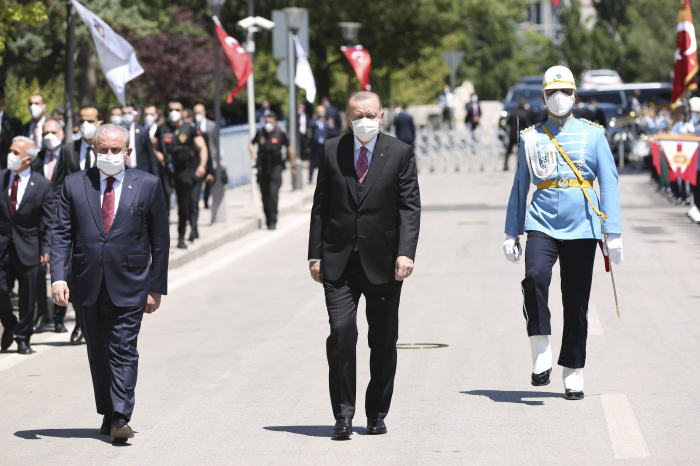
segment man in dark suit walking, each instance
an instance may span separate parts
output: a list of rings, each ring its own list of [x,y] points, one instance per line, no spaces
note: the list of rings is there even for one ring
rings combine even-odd
[[[310,123],[307,133],[309,141],[310,156],[309,179],[310,185],[313,181],[313,177],[314,171],[318,168],[321,158],[325,141],[336,136],[338,132],[335,120],[328,118],[326,113],[327,109],[322,104],[316,107],[316,117]]]
[[[517,149],[518,145],[520,131],[531,126],[530,119],[530,115],[527,109],[528,102],[526,98],[521,98],[518,103],[518,108],[513,111],[508,117],[509,133],[509,144],[506,150],[503,170],[508,171],[508,160],[513,148]]]
[[[11,144],[15,137],[24,135],[24,129],[21,121],[17,118],[8,114],[3,111],[4,99],[4,93],[3,86],[0,86],[0,168],[3,169],[7,168],[7,156]]]
[[[414,153],[412,147],[379,131],[383,115],[379,96],[370,92],[359,92],[350,97],[347,107],[347,123],[354,133],[326,141],[319,169],[311,216],[308,257],[312,279],[323,284],[330,321],[330,333],[326,346],[329,369],[329,385],[332,407],[336,422],[332,435],[352,436],[352,419],[355,413],[357,317],[357,307],[361,295],[365,295],[369,327],[370,367],[371,378],[365,400],[368,434],[380,434],[388,432],[384,420],[390,407],[397,361],[398,315],[399,301],[403,280],[412,273],[420,226],[420,197]]]
[[[478,97],[476,94],[472,94],[470,102],[466,104],[467,115],[465,119],[465,124],[469,127],[470,131],[475,131],[479,123],[481,115],[481,110],[480,106],[478,102]]]
[[[98,127],[95,136],[96,167],[68,176],[65,180],[53,233],[51,273],[53,282],[51,295],[56,303],[65,306],[70,301],[80,305],[96,402],[97,412],[104,416],[100,433],[111,436],[113,442],[122,442],[134,436],[128,424],[133,412],[138,360],[137,340],[144,312],[151,314],[159,308],[162,295],[166,294],[169,245],[168,217],[160,181],[156,176],[124,166],[130,153],[128,132],[122,125],[108,124]],[[71,248],[72,248],[72,294],[67,285]]]
[[[160,178],[160,165],[156,157],[150,138],[149,132],[141,125],[135,122],[135,115],[137,114],[133,105],[129,103],[122,109],[122,123],[130,134],[131,147],[132,151],[126,164],[132,168],[137,168],[148,173]]]
[[[29,354],[33,352],[29,344],[33,329],[33,319],[38,267],[46,264],[50,261],[49,250],[52,220],[54,212],[51,183],[42,175],[32,171],[31,164],[39,150],[32,140],[23,136],[18,136],[13,140],[8,157],[8,169],[0,171],[0,285],[0,320],[4,329],[1,341],[1,349],[6,350],[12,344],[12,330],[16,327],[15,336],[20,354]],[[15,277],[19,283],[19,326],[14,315],[8,287],[7,275]]]
[[[415,125],[412,116],[407,113],[408,105],[404,104],[402,107],[402,111],[398,112],[394,118],[394,123],[396,130],[396,137],[401,141],[413,147],[415,140]]]

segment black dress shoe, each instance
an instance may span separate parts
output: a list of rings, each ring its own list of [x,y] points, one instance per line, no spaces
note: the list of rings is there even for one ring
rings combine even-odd
[[[44,314],[40,314],[42,315],[39,315],[34,323],[33,328],[33,333],[42,333],[44,329],[44,326],[48,319],[46,315]]]
[[[382,419],[368,419],[367,430],[367,435],[371,435],[386,434],[387,432],[387,427]]]
[[[194,240],[199,238],[199,235],[197,230],[194,230],[190,232],[189,240],[190,242],[194,242]]]
[[[548,370],[538,374],[532,374],[531,378],[531,382],[533,386],[544,386],[550,384],[550,376],[552,369],[548,369]]]
[[[15,321],[14,325],[9,326],[4,328],[3,331],[2,336],[0,340],[0,350],[7,350],[11,346],[14,339],[14,330],[18,323]]]
[[[336,422],[334,427],[332,431],[333,436],[343,436],[345,437],[353,435],[352,428],[352,418],[339,418]]]
[[[103,435],[110,435],[111,433],[112,417],[111,415],[104,415],[103,418],[103,422],[100,429],[100,434]]]
[[[26,355],[34,353],[34,352],[28,343],[24,342],[24,340],[19,340],[18,338],[17,342],[18,346],[18,353]]]
[[[70,338],[70,342],[73,344],[79,344],[83,339],[83,335],[82,331],[80,327],[76,326],[72,333]]]
[[[178,249],[187,249],[187,246],[185,242],[184,237],[180,237],[177,246]]]
[[[111,439],[112,443],[125,443],[129,439],[134,437],[133,431],[127,423],[125,419],[117,418],[112,421],[111,428]]]
[[[565,389],[565,399],[570,400],[582,400],[584,397],[584,392],[579,390]]]
[[[65,333],[68,331],[64,324],[61,322],[55,322],[54,325],[54,332],[57,333]]]
[[[269,223],[268,226],[268,230],[276,230],[276,223]]]

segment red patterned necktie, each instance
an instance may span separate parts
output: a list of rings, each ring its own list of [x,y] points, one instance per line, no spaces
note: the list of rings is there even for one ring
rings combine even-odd
[[[108,233],[113,223],[115,207],[115,194],[113,189],[113,185],[116,180],[113,176],[106,178],[107,186],[104,193],[101,213],[102,217],[103,227],[105,235]]]
[[[18,187],[20,178],[18,174],[16,174],[13,181],[11,188],[11,193],[10,197],[11,209],[12,215],[14,216],[16,212],[17,202]]]
[[[362,146],[360,150],[360,156],[359,156],[356,168],[356,172],[359,182],[361,183],[363,182],[368,171],[368,160],[367,156],[368,150],[365,146]]]

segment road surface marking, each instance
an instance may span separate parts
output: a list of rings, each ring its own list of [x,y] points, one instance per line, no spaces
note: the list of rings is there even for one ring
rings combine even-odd
[[[644,458],[649,456],[649,452],[645,441],[633,411],[626,396],[622,394],[602,394],[601,399],[610,436],[615,456],[615,458],[624,459]]]
[[[44,340],[36,341],[32,347],[36,355],[42,354],[56,347],[52,345],[44,345],[41,343],[50,343],[62,341],[65,341],[67,333],[62,333],[60,334],[55,334]],[[0,359],[0,372],[10,368],[24,361],[32,359],[35,355],[22,355],[18,353],[14,353]]]
[[[588,335],[604,335],[604,331],[595,305],[591,304],[590,303],[588,311]]]

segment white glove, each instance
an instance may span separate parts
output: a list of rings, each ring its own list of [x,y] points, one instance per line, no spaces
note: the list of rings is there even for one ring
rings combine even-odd
[[[610,258],[615,265],[619,265],[624,260],[623,247],[622,242],[621,235],[617,234],[607,234],[607,244],[610,248],[611,253],[609,254],[604,240],[603,245],[603,250],[604,254]]]
[[[507,235],[505,240],[503,244],[503,250],[507,260],[513,263],[517,263],[517,262],[522,254],[522,249],[518,243],[517,256],[514,256],[515,245],[515,241],[516,237],[515,236]]]

